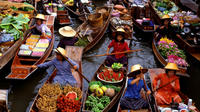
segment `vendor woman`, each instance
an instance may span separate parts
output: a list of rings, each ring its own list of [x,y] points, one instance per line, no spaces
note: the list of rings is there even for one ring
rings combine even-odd
[[[122,110],[134,110],[145,109],[143,108],[147,109],[148,107],[148,103],[140,94],[140,93],[142,89],[142,87],[145,91],[147,87],[147,95],[150,95],[151,92],[147,85],[146,86],[145,88],[145,85],[143,80],[144,74],[142,73],[146,73],[148,71],[147,69],[143,69],[143,67],[139,64],[137,64],[131,67],[131,73],[128,74],[129,80],[128,78],[128,83],[127,88],[125,94],[122,98],[120,102],[120,106]]]
[[[34,68],[38,67],[39,68],[44,68],[49,67],[53,65],[56,69],[57,71],[56,75],[53,80],[53,83],[61,83],[59,84],[64,85],[69,84],[73,86],[77,86],[77,82],[72,74],[71,69],[72,67],[71,67],[69,62],[65,60],[66,59],[62,57],[64,56],[62,56],[63,55],[66,56],[66,52],[64,48],[59,47],[55,50],[56,54],[56,58],[48,62],[34,66],[32,67]],[[74,62],[74,61],[69,58],[68,59],[73,65],[74,70],[75,69],[78,69],[78,64]],[[61,54],[62,52],[62,55],[61,55],[60,52]]]
[[[61,39],[59,44],[58,47],[66,48],[64,47],[68,45],[69,46],[73,46],[78,40],[78,38],[76,36],[76,31],[71,28],[73,27],[68,26],[64,26],[66,27],[63,27],[59,29],[59,33],[62,37],[62,39]]]
[[[41,34],[41,37],[45,38],[50,40],[51,38],[51,31],[47,26],[47,25],[42,22],[46,21],[45,18],[46,17],[42,14],[37,14],[35,18],[36,18],[36,24],[29,29],[31,29],[36,28],[36,32],[37,32]]]
[[[160,26],[160,27],[156,29],[156,34],[160,35],[159,36],[159,37],[163,37],[167,36],[169,38],[174,38],[176,35],[175,31],[174,30],[174,29],[170,24],[171,19],[169,15],[167,15],[167,14],[163,16],[162,19],[162,26]]]
[[[174,63],[168,63],[165,67],[165,73],[162,73],[155,77],[153,82],[153,86],[154,88],[158,87],[156,86],[161,87],[161,88],[157,90],[157,92],[155,88],[154,91],[156,91],[156,94],[155,93],[156,100],[159,106],[160,105],[169,105],[172,101],[173,98],[174,102],[179,103],[182,101],[178,93],[180,90],[179,79],[176,75],[176,71],[179,70],[176,64]],[[158,81],[160,81],[159,85],[158,86]]]
[[[107,54],[109,54],[110,48],[114,47],[113,48],[112,54],[113,53],[121,52],[129,50],[128,44],[125,42],[125,38],[129,36],[126,34],[124,29],[122,28],[118,28],[116,32],[114,34],[114,38],[110,44],[109,45],[107,49]],[[112,64],[116,62],[119,63],[124,64],[122,65],[127,66],[128,59],[126,55],[124,54],[115,54],[117,55],[113,55],[107,56],[106,63],[107,66],[111,66]]]

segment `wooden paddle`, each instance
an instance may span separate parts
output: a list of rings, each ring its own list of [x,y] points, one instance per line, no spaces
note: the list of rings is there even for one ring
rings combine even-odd
[[[56,48],[56,49],[60,55],[64,57],[66,60],[67,61],[69,61],[68,62],[73,69],[74,69],[74,65],[67,59],[69,58],[65,56]],[[77,69],[74,70],[77,71],[81,76],[82,77],[89,83],[90,81]]]
[[[108,54],[103,54],[91,56],[87,56],[83,58],[97,57],[103,56],[114,55],[120,54],[129,53],[133,52],[142,51],[142,49],[138,49],[134,50],[129,50],[121,52],[112,53]]]

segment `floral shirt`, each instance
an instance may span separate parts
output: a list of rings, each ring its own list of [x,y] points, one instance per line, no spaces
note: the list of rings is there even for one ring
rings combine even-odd
[[[123,43],[119,42],[121,43],[114,41],[116,40],[111,40],[113,41],[109,44],[108,48],[114,47],[113,48],[115,49],[111,52],[115,53],[116,52],[122,52],[128,50],[129,50],[128,44],[125,42]],[[123,57],[124,56],[126,55],[124,54],[118,54],[114,56],[118,59]]]

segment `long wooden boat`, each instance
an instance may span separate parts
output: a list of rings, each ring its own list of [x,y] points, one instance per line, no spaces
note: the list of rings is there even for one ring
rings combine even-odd
[[[39,57],[25,56],[27,57],[19,56],[18,54],[20,50],[20,48],[18,48],[18,50],[16,54],[15,55],[11,68],[11,72],[7,77],[6,75],[6,79],[12,79],[23,80],[30,76],[33,72],[37,70],[37,68],[33,68],[30,66],[35,65],[37,65],[43,63],[47,59],[51,52],[53,48],[54,42],[54,34],[53,36],[54,28],[54,23],[55,17],[53,16],[45,16],[46,20],[47,20],[46,22],[47,26],[51,29],[52,35],[51,41],[50,41],[49,45],[42,56],[38,58]],[[25,45],[26,40],[25,38],[23,42]],[[29,34],[28,37],[30,36]]]
[[[193,44],[190,42],[188,41],[190,41],[189,38],[191,37],[187,37],[185,40],[183,37],[180,36],[174,39],[179,46],[191,55],[196,59],[199,61],[200,61],[200,45],[199,44],[197,45]]]
[[[166,66],[168,62],[166,60],[160,53],[157,46],[157,43],[159,40],[158,36],[154,35],[152,43],[152,48],[155,55],[159,61],[163,66]],[[188,77],[190,76],[186,73],[187,71],[187,67],[181,67],[179,66],[180,71],[177,73],[179,75]]]
[[[86,32],[87,34],[87,31],[90,31],[91,32],[89,42],[85,47],[83,51],[84,53],[88,51],[96,45],[101,39],[105,33],[109,24],[111,16],[111,13],[113,9],[112,7],[108,7],[108,11],[109,15],[107,18],[108,19],[103,20],[103,26],[101,27],[93,27],[90,25],[89,25],[88,21],[86,21],[77,28],[77,32],[80,32],[81,34],[81,31],[84,36]]]
[[[155,69],[149,69],[149,73],[150,79],[151,81],[152,83],[154,79],[154,78],[161,73],[164,73],[165,72],[164,69],[157,68]],[[184,94],[185,93],[179,92],[180,97],[181,97],[184,102],[182,103],[187,104],[188,104],[189,97]],[[171,107],[168,105],[160,105],[158,106],[165,107]],[[154,89],[153,88],[153,84],[151,83],[151,87],[153,91]],[[196,108],[195,111],[198,112],[200,111]],[[155,103],[157,104],[156,100]],[[155,96],[154,94],[153,96]]]
[[[119,100],[122,95],[126,85],[127,79],[126,77],[128,69],[128,64],[126,68],[123,72],[124,76],[124,77],[122,81],[122,82],[115,84],[117,83],[113,84],[116,86],[120,86],[121,87],[120,91],[116,94],[115,95],[111,100],[111,101],[102,111],[102,112],[106,112],[111,111],[116,108],[113,106],[120,101]],[[97,76],[101,71],[102,73],[102,70],[106,68],[105,64],[105,60],[100,66],[93,76],[92,80],[90,81],[99,81],[98,77]],[[88,110],[86,110],[86,105],[85,105],[87,98],[88,97],[90,92],[89,91],[89,87],[86,93],[86,96],[83,103],[83,107],[82,111],[84,112],[88,112]],[[129,46],[130,44],[130,40],[126,40],[126,41],[128,44]],[[110,83],[101,82],[104,84],[108,84]],[[112,85],[111,82],[110,84]]]
[[[67,46],[66,49],[67,53],[67,57],[68,57],[73,60],[77,63],[79,64],[79,71],[82,72],[82,56],[83,48],[79,47],[71,46]],[[84,86],[83,79],[80,74],[73,69],[71,69],[72,71],[72,73],[78,83],[78,87],[80,87],[82,91],[82,96],[83,96],[84,93],[83,92]],[[39,94],[37,94],[31,107],[29,111],[30,112],[39,112],[38,108],[36,106],[36,102],[39,97]],[[56,74],[56,69],[55,69],[49,78],[45,83],[51,83],[54,78]],[[83,97],[82,97],[81,102],[83,102]]]
[[[136,27],[143,32],[154,32],[156,27],[155,26],[153,22],[150,18],[152,18],[151,12],[149,6],[146,5],[142,7],[143,6],[135,5],[137,6],[132,6],[131,9],[132,20],[135,27]],[[146,23],[147,25],[143,25],[142,20],[143,22],[143,18],[148,18],[147,23]],[[141,11],[139,11],[141,13],[138,13],[138,9],[139,10],[143,10]],[[140,19],[140,23],[139,21]]]
[[[3,112],[9,112],[8,107],[8,90],[0,89],[0,111]]]
[[[56,19],[59,24],[62,25],[67,25],[71,24],[71,17],[69,15],[68,10],[63,10],[65,11],[57,11],[57,19]]]

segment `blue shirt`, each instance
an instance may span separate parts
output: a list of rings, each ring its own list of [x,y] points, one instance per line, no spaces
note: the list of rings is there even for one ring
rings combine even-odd
[[[57,72],[55,78],[53,80],[54,83],[60,83],[62,85],[68,84],[67,83],[72,85],[76,84],[76,81],[72,74],[71,69],[72,68],[68,62],[69,61],[63,61],[62,63],[56,58],[48,62],[38,65],[39,68],[44,68],[49,67],[53,65],[57,70]],[[72,60],[69,58],[67,59],[74,65],[72,66],[76,66],[79,67],[77,63],[76,63]]]
[[[132,85],[131,83],[134,79],[135,78],[130,78],[129,80],[128,78],[128,83],[126,92],[124,96],[124,97],[131,98],[140,99],[141,98],[140,93],[140,92],[143,87],[145,91],[145,86],[143,80],[139,80],[138,86],[136,83]],[[150,90],[148,87],[147,85],[147,89]]]

